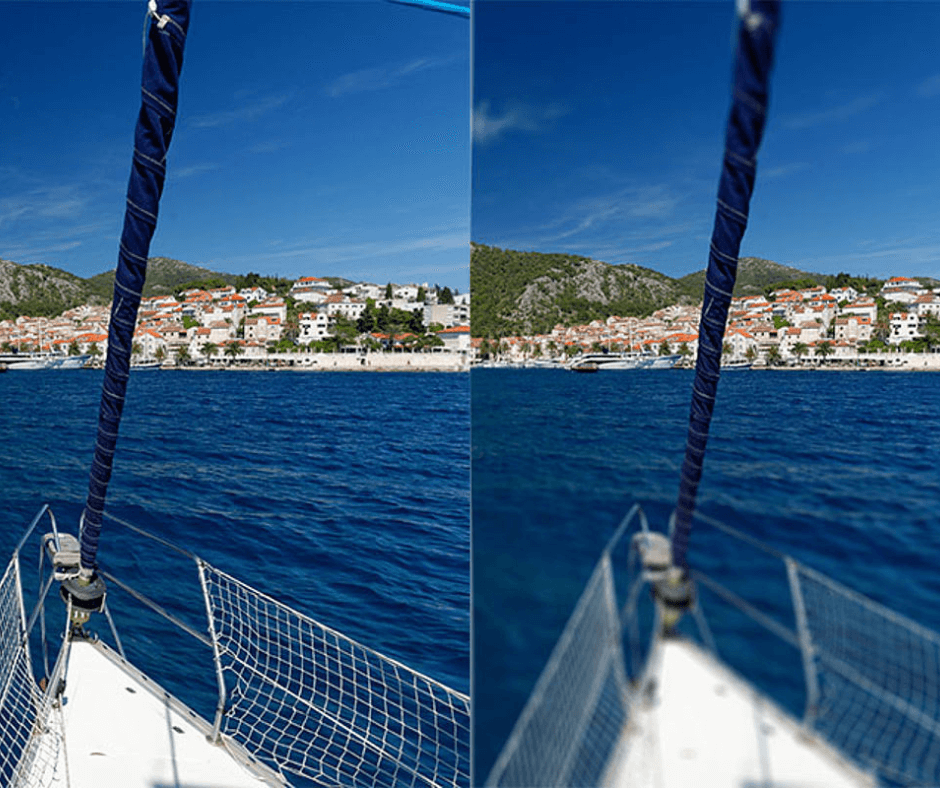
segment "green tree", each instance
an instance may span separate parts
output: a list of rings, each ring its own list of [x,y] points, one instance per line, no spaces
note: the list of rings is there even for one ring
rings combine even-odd
[[[730,356],[733,351],[733,347],[731,343],[726,341],[722,346],[722,356]]]
[[[182,320],[183,327],[187,330],[194,327],[198,327],[200,325],[199,321],[192,317],[183,315]]]
[[[798,342],[793,345],[792,351],[795,356],[799,359],[808,352],[808,346],[802,342]]]
[[[187,366],[191,361],[191,357],[189,351],[188,346],[182,345],[177,348],[175,355],[176,355],[176,361],[179,366]]]
[[[425,302],[427,295],[425,288],[423,286],[419,286],[417,294],[416,301],[421,303]]]
[[[758,354],[757,350],[755,346],[751,345],[748,348],[745,354],[747,360],[753,363],[757,358]]]
[[[823,341],[817,344],[816,349],[816,354],[824,360],[835,352],[831,342]]]
[[[202,345],[200,349],[203,354],[211,361],[211,359],[216,353],[218,349],[218,345],[211,342],[207,342]]]
[[[99,357],[102,353],[99,347],[97,342],[93,342],[88,349],[88,353],[94,358]]]
[[[155,352],[155,359],[161,363],[166,357],[166,350],[162,345],[157,348]]]
[[[366,302],[366,306],[363,312],[357,321],[357,329],[360,334],[368,334],[378,330],[377,325],[377,312],[375,300],[370,298]]]
[[[422,334],[425,333],[425,328],[423,322],[423,310],[417,309],[412,311],[410,316],[407,321],[407,329],[418,334]]]
[[[677,352],[685,358],[691,355],[691,351],[688,346],[687,342],[682,342],[679,347]]]
[[[140,356],[143,351],[142,345],[137,342],[132,342],[132,356]]]
[[[73,356],[80,355],[81,353],[79,345],[77,341],[73,339],[69,345],[68,350],[68,355]],[[4,350],[8,351],[9,343],[4,343]]]
[[[224,352],[230,358],[232,363],[240,355],[244,354],[244,351],[240,344],[236,341],[231,341],[226,344]]]
[[[778,345],[771,345],[767,353],[767,360],[771,366],[775,366],[781,361],[781,357]]]
[[[335,337],[337,348],[354,343],[359,334],[357,323],[342,315],[337,315],[334,322],[333,331],[333,336]]]
[[[385,288],[385,296],[384,296],[386,300],[392,300],[393,296],[393,287],[390,281]]]
[[[450,304],[454,304],[454,297],[452,292],[449,287],[445,286],[438,294],[438,303],[445,305]]]
[[[659,347],[659,356],[665,356],[671,354],[670,346],[667,340],[664,339]]]
[[[933,313],[928,312],[923,325],[923,335],[929,348],[935,348],[940,347],[940,317]]]

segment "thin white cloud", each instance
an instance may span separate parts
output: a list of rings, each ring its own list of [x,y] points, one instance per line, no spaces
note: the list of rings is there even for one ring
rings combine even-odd
[[[805,162],[795,162],[768,168],[768,169],[759,172],[759,177],[763,179],[774,179],[784,177],[808,169],[810,165]]]
[[[817,257],[816,261],[834,268],[839,267],[860,270],[862,262],[882,263],[881,269],[894,271],[896,275],[903,272],[923,275],[940,276],[940,238],[935,233],[930,235],[861,241],[857,245],[857,250],[841,254]]]
[[[220,165],[213,163],[202,163],[171,169],[170,176],[173,179],[177,179],[190,177],[213,171],[220,169]]]
[[[469,249],[469,232],[465,231],[446,232],[420,237],[387,239],[357,243],[322,243],[296,244],[284,249],[268,252],[255,253],[242,257],[228,258],[230,262],[236,263],[262,260],[272,262],[280,260],[287,261],[299,258],[307,258],[318,265],[330,265],[360,260],[394,256],[411,252],[428,251],[442,252],[460,249]]]
[[[916,88],[916,95],[929,98],[940,95],[940,73],[930,76],[920,83]]]
[[[511,105],[500,114],[491,112],[489,101],[482,101],[475,109],[473,115],[473,138],[476,143],[483,144],[491,143],[510,132],[538,132],[555,120],[567,114],[568,110],[560,104],[555,103],[545,107],[538,107],[519,103]]]
[[[289,142],[282,140],[270,140],[270,141],[258,143],[251,146],[247,149],[249,153],[262,154],[278,152],[290,146]]]
[[[287,93],[263,98],[244,104],[233,109],[202,114],[191,117],[187,124],[194,128],[211,128],[255,121],[264,115],[284,105],[291,98]]]
[[[542,227],[543,231],[557,228],[557,232],[541,234],[539,244],[550,244],[590,232],[596,235],[614,232],[623,235],[625,231],[633,233],[642,232],[644,237],[660,237],[684,231],[686,223],[675,224],[674,217],[680,199],[665,185],[631,186],[613,193],[579,201],[564,210],[562,216]]]
[[[865,153],[870,151],[875,147],[871,140],[864,139],[862,140],[858,140],[845,144],[841,150],[843,154],[850,155]]]
[[[341,75],[328,83],[325,88],[326,94],[334,98],[356,93],[383,90],[399,84],[413,75],[429,70],[446,66],[465,59],[463,55],[448,57],[422,57],[403,63],[396,63],[358,70]]]
[[[16,246],[4,248],[3,258],[25,265],[35,262],[42,262],[51,255],[72,250],[82,245],[82,241],[74,240],[50,245]]]
[[[865,112],[873,108],[883,101],[884,95],[880,93],[873,93],[814,112],[791,116],[780,121],[784,127],[794,130],[802,130],[826,124],[845,120]]]
[[[16,222],[20,223],[37,219],[76,219],[83,211],[89,200],[87,195],[80,187],[66,186],[39,187],[30,189],[13,196],[0,199],[0,227]]]

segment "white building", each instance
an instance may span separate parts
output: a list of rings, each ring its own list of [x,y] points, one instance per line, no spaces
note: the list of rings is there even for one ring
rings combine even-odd
[[[470,329],[469,325],[447,327],[437,333],[437,336],[443,341],[446,348],[458,351],[469,351],[470,347]]]
[[[367,306],[365,301],[354,300],[344,296],[332,295],[327,298],[325,306],[326,314],[331,318],[341,315],[351,320],[356,321],[361,317]]]
[[[268,298],[268,293],[262,287],[254,287],[250,288],[245,288],[239,291],[238,295],[244,298],[248,302],[262,302]]]
[[[244,339],[249,342],[275,342],[280,339],[282,331],[282,324],[279,318],[266,315],[259,315],[246,318],[244,328]]]
[[[847,305],[841,309],[841,316],[847,316],[854,315],[867,317],[872,324],[877,320],[877,307],[874,300],[864,299],[862,300],[857,300]]]
[[[330,321],[328,315],[324,312],[317,311],[308,313],[300,313],[298,320],[298,341],[302,343],[308,343],[324,339],[330,335]]]
[[[438,323],[446,327],[450,327],[469,324],[470,320],[470,310],[469,305],[458,304],[425,304],[423,312],[423,319],[426,326],[434,323]]]
[[[270,298],[252,307],[249,312],[250,316],[259,316],[264,315],[278,318],[282,323],[286,321],[287,317],[287,309],[286,304],[281,298]]]
[[[911,340],[922,336],[921,327],[923,319],[915,312],[900,312],[890,314],[890,330],[888,342],[892,344],[900,344],[901,342]]]
[[[321,302],[325,296],[335,290],[327,280],[316,277],[302,277],[294,282],[290,292],[291,297],[298,301],[305,302]]]
[[[872,322],[867,315],[847,315],[835,318],[834,337],[837,342],[846,342],[858,344],[866,343],[871,340],[873,327]]]
[[[419,285],[410,284],[409,285],[397,286],[393,286],[393,299],[409,302],[415,302],[417,299],[419,291]],[[427,285],[422,285],[425,291],[427,291]]]

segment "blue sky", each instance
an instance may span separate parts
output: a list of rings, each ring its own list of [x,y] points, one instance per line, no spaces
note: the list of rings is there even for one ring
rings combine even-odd
[[[733,2],[494,2],[478,0],[474,8],[474,58],[473,241],[510,248],[581,254],[612,263],[636,262],[675,277],[706,266],[730,95],[735,23]],[[887,277],[897,275],[940,277],[940,103],[940,2],[808,2],[785,3],[771,88],[769,121],[760,154],[755,196],[741,254],[764,257],[811,271]]]
[[[179,119],[168,157],[168,178],[151,255],[164,255],[225,272],[286,276],[344,276],[353,280],[438,283],[465,291],[469,282],[469,22],[459,17],[376,0],[341,0],[337,2],[222,2],[198,0],[194,4],[181,81]],[[74,3],[20,2],[0,2],[4,47],[0,84],[0,257],[20,263],[46,263],[86,277],[115,267],[139,96],[141,45],[146,2]]]

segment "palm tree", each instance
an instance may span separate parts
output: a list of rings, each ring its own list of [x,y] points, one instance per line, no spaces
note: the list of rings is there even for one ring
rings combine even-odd
[[[817,355],[824,359],[830,355],[834,352],[831,342],[824,341],[817,344],[816,349],[816,355]]]
[[[757,359],[758,354],[757,349],[752,345],[748,347],[745,356],[748,361],[753,362]]]
[[[189,364],[191,360],[188,347],[183,345],[176,349],[176,361],[178,366],[185,366]]]
[[[664,339],[659,347],[659,356],[665,356],[670,354],[670,346],[667,340]]]
[[[797,357],[799,360],[805,354],[806,354],[809,348],[804,342],[798,342],[793,345],[792,351]]]
[[[211,361],[212,356],[218,351],[218,347],[215,343],[207,342],[202,345],[200,349],[203,354]]]
[[[161,363],[166,357],[166,352],[165,348],[161,345],[156,349],[155,354],[155,359]]]
[[[779,349],[777,345],[771,345],[767,353],[767,360],[771,366],[775,366],[780,362],[781,357]]]
[[[244,352],[243,349],[239,343],[235,341],[230,341],[225,348],[225,354],[230,357],[232,361],[233,361]]]

